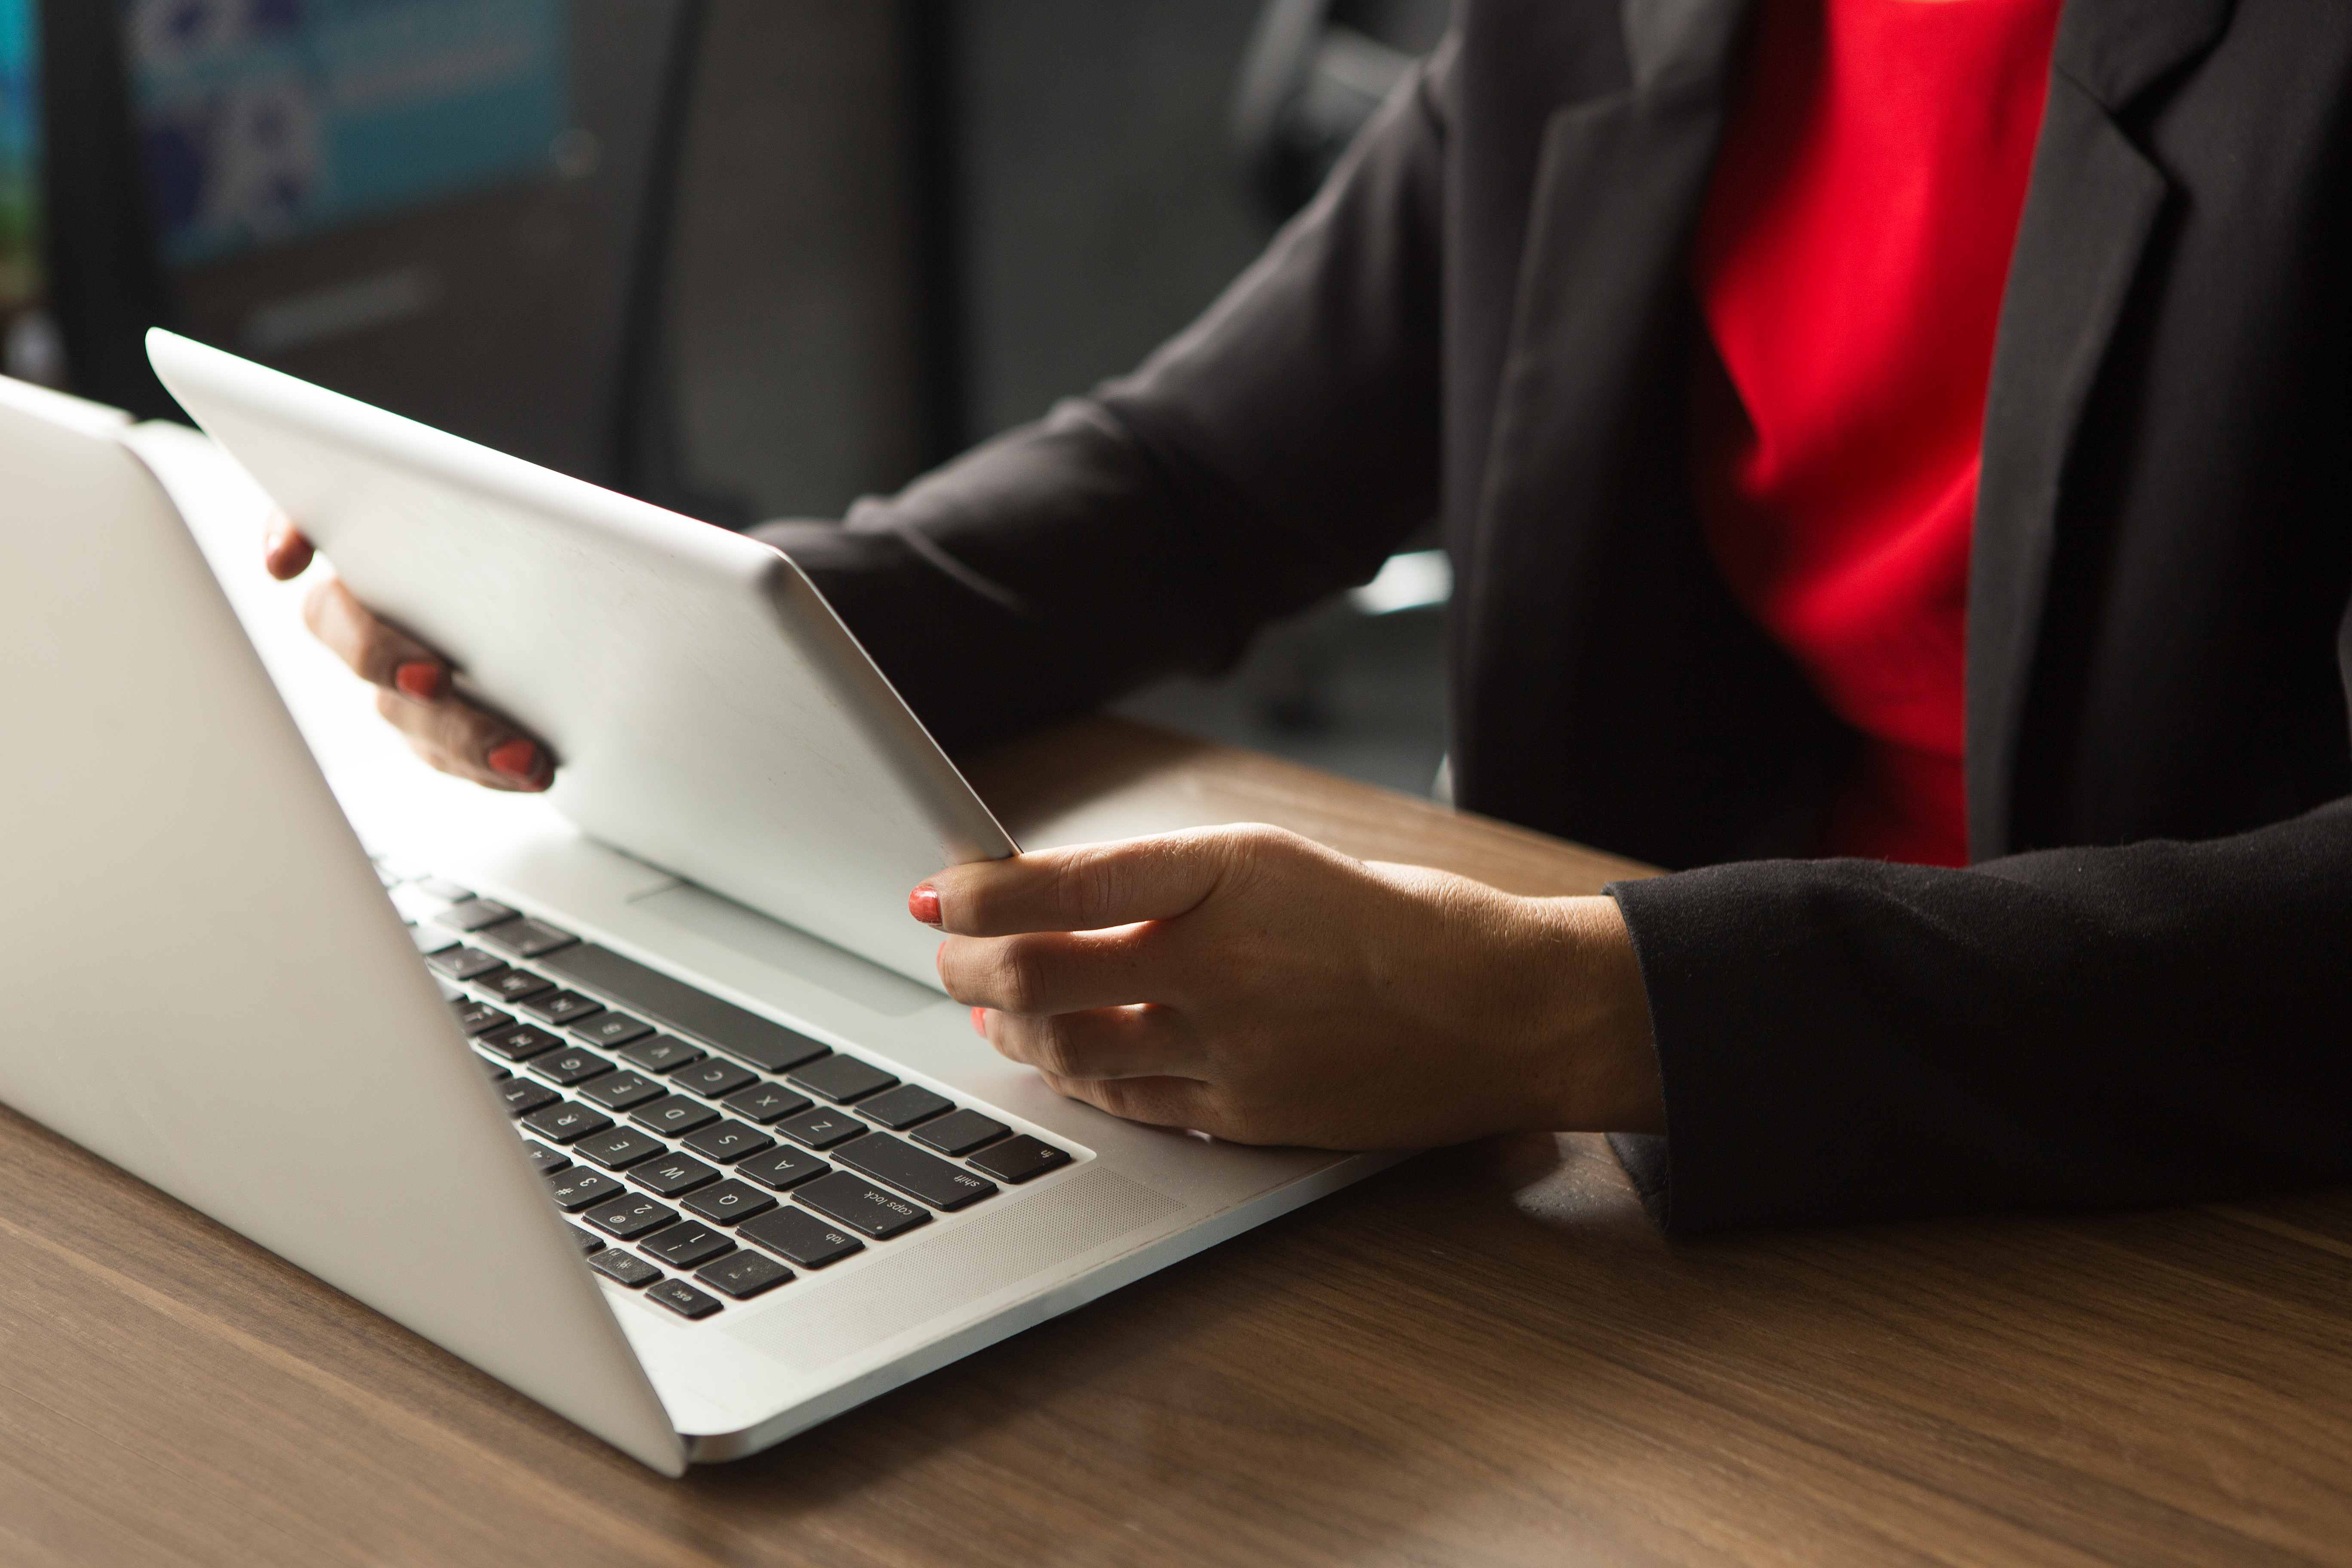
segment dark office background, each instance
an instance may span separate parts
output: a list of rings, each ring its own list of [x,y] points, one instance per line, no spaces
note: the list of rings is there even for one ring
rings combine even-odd
[[[734,526],[776,515],[827,515],[1133,363],[1211,300],[1306,195],[1382,92],[1442,29],[1445,0],[42,0],[48,110],[50,293],[78,388],[149,413],[166,411],[139,367],[136,330],[154,320],[566,470]],[[1230,677],[1142,693],[1130,711],[1423,793],[1444,748],[1436,626],[1443,563],[1421,557],[1363,594],[1273,631]],[[399,120],[403,92],[435,111]]]

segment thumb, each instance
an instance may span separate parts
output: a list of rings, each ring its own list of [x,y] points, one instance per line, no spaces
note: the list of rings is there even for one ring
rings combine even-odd
[[[1194,909],[1214,890],[1231,864],[1227,834],[1213,828],[1061,848],[950,868],[919,889],[909,906],[920,911],[926,888],[936,894],[936,924],[951,934],[999,936],[1037,931],[1083,931],[1181,916]]]

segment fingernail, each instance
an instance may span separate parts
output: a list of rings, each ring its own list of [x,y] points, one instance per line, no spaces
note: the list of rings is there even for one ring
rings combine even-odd
[[[421,702],[430,702],[440,695],[444,676],[441,667],[431,661],[419,660],[400,664],[394,672],[394,680],[396,687],[406,695]]]
[[[986,1022],[986,1008],[975,1006],[970,1010],[973,1031],[983,1038],[987,1037]]]
[[[936,889],[929,885],[919,885],[909,893],[908,902],[908,913],[919,922],[936,928],[941,925],[940,897]]]
[[[528,740],[517,739],[501,744],[488,752],[487,759],[490,766],[501,774],[519,781],[527,782],[532,778],[537,769],[538,754],[535,743]]]

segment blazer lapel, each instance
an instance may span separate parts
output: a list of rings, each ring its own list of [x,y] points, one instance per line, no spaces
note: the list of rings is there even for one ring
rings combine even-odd
[[[1560,640],[1564,598],[1598,574],[1611,527],[1622,526],[1624,472],[1641,403],[1627,394],[1660,359],[1684,284],[1685,255],[1722,124],[1725,80],[1749,0],[1624,0],[1621,16],[1629,82],[1553,110],[1545,121],[1471,529],[1454,542],[1462,588],[1456,624],[1455,775],[1464,803],[1521,821],[1545,821],[1546,788],[1515,763],[1513,739],[1574,725],[1559,705],[1601,652]]]
[[[1969,597],[1966,752],[1971,855],[1980,860],[2011,852],[2020,738],[2039,643],[2067,458],[2169,187],[2163,174],[2138,152],[2115,119],[2139,96],[2220,37],[2233,0],[2069,0],[2058,29],[2044,119],[2003,303],[1987,405]]]

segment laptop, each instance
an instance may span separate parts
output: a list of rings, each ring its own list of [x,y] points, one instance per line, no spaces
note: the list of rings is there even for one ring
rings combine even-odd
[[[972,1036],[965,1014],[892,949],[813,913],[800,928],[592,836],[543,801],[467,791],[404,763],[337,776],[376,852],[363,846],[230,603],[253,606],[260,500],[205,521],[221,579],[188,524],[206,508],[203,487],[119,413],[0,380],[0,656],[24,672],[0,745],[1,872],[14,890],[0,960],[16,1026],[0,1041],[0,1100],[353,1296],[665,1474],[746,1455],[1371,1173],[1397,1156],[1244,1148],[1129,1123],[1058,1097]],[[880,752],[908,740],[900,717],[828,641],[836,721]],[[902,755],[894,776],[920,819],[899,828],[985,854],[984,826]],[[798,720],[733,689],[740,718],[790,734]],[[557,516],[576,500],[590,531],[613,500],[583,485],[547,503]],[[822,668],[782,626],[776,668]],[[685,830],[674,820],[644,828],[647,845]]]

